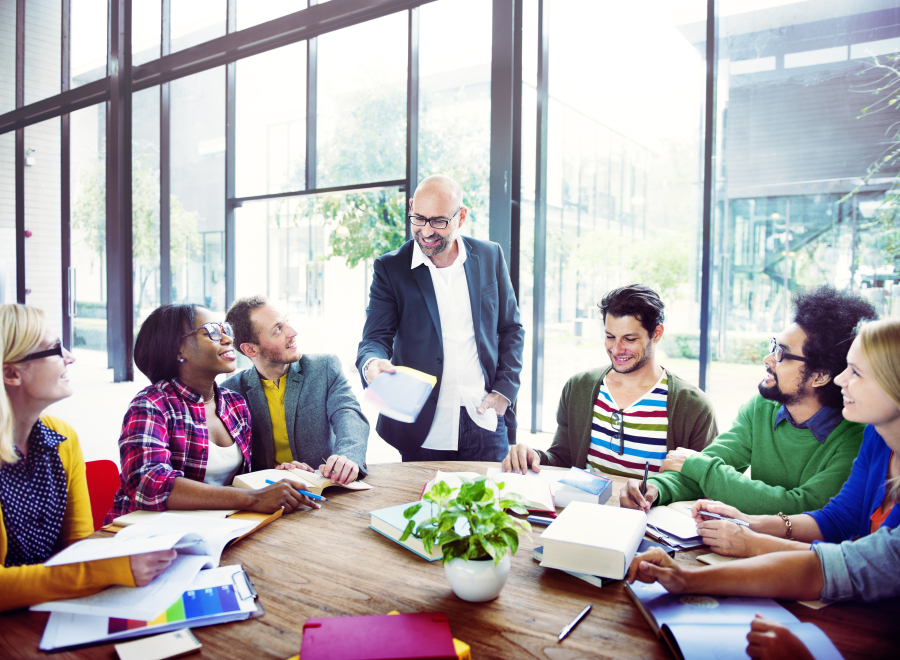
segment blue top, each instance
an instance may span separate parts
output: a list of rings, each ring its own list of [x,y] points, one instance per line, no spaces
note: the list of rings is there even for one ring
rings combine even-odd
[[[821,562],[824,584],[820,597],[826,603],[852,599],[870,602],[886,598],[900,596],[900,571],[895,570],[900,563],[900,530],[883,526],[879,530],[857,541],[845,541],[839,544],[815,543],[812,548],[819,556]]]
[[[850,476],[840,491],[820,511],[808,512],[816,522],[826,543],[837,543],[869,535],[871,526],[870,519],[873,512],[881,506],[884,498],[888,466],[891,450],[872,425],[867,425],[864,431],[864,437],[858,457],[854,460]],[[900,526],[900,506],[895,506],[883,523],[884,527],[894,528]]]

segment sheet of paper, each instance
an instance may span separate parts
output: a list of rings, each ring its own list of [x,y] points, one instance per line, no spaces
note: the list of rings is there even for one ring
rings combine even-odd
[[[520,475],[524,478],[541,482],[541,483],[552,484],[557,483],[568,475],[569,470],[565,468],[558,468],[550,466],[542,466],[540,472],[536,473],[531,470],[526,471],[525,475]],[[494,480],[502,479],[503,475],[511,473],[504,473],[499,467],[492,467],[487,469],[486,474]]]
[[[472,420],[480,427],[491,432],[496,432],[498,424],[498,417],[495,408],[487,408],[484,413],[479,413],[477,409],[481,404],[481,399],[470,396],[465,396],[464,401],[465,407]]]
[[[109,641],[198,625],[198,620],[182,608],[167,608],[166,612],[149,621],[131,620],[102,616],[56,612],[51,613],[40,644],[42,651],[102,641]],[[231,587],[236,590],[235,611],[217,613],[213,611],[204,614],[199,625],[243,619],[256,610],[256,600],[241,591],[244,581],[238,573],[243,573],[241,565],[230,565],[201,571],[184,592]],[[121,628],[122,632],[110,633],[115,628]],[[179,597],[172,605],[183,599]],[[113,626],[113,621],[119,625]]]
[[[150,620],[176,601],[192,583],[203,566],[210,563],[210,557],[191,555],[179,555],[166,570],[147,585],[142,587],[112,586],[89,596],[54,601],[33,606],[31,611],[51,611],[145,620]]]
[[[675,535],[681,539],[691,539],[700,535],[697,530],[696,524],[692,518],[672,509],[668,507],[656,507],[651,509],[647,517],[648,525],[652,525],[669,534]]]
[[[164,512],[137,510],[119,517],[113,520],[112,524],[118,525],[124,527],[153,520]],[[191,510],[187,511],[168,511],[167,513],[178,515],[196,516],[223,519],[237,512],[239,510]]]

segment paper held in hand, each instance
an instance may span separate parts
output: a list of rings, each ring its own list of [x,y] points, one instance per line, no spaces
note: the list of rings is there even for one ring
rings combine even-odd
[[[232,485],[236,487],[254,490],[264,488],[269,485],[267,481],[275,482],[285,480],[293,482],[300,488],[308,491],[320,496],[324,490],[331,487],[345,488],[351,490],[367,490],[373,487],[362,481],[355,481],[348,484],[333,484],[329,478],[323,476],[320,471],[310,472],[294,468],[289,470],[266,469],[239,475],[233,479]]]
[[[401,422],[414,423],[437,382],[436,377],[408,367],[396,366],[396,373],[380,372],[364,391],[365,398],[379,409],[381,414]]]

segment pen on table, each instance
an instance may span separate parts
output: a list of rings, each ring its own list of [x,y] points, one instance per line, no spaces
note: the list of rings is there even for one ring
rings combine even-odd
[[[645,496],[646,492],[648,475],[649,467],[649,462],[645,462],[645,469],[641,487],[641,496]]]
[[[328,501],[328,499],[324,497],[296,487],[295,486],[295,490],[300,493],[311,499],[319,501]],[[271,484],[278,483],[272,480],[267,479],[265,484]]]
[[[588,613],[592,608],[592,604],[589,604],[562,630],[558,637],[558,642],[561,642]]]

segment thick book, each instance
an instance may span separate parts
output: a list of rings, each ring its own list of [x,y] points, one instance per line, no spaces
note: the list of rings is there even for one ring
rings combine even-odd
[[[375,531],[392,540],[428,561],[433,561],[442,558],[442,550],[440,545],[435,545],[430,553],[426,552],[422,541],[412,536],[401,542],[400,539],[408,523],[408,519],[404,517],[404,511],[415,504],[422,504],[421,508],[412,519],[416,526],[437,514],[437,506],[427,502],[414,501],[370,512],[371,518],[369,527]],[[458,519],[455,528],[458,534],[465,536],[469,534],[468,522],[464,519]]]
[[[377,408],[381,414],[401,422],[410,423],[415,422],[437,382],[436,377],[407,367],[397,366],[395,373],[383,372],[376,376],[364,391],[365,398]]]
[[[442,613],[408,613],[394,615],[311,618],[304,623],[300,654],[302,660],[401,660],[414,659],[437,660],[457,660],[457,655],[447,615]]]
[[[572,467],[564,477],[551,486],[556,506],[564,508],[574,501],[579,501],[596,504],[606,504],[612,492],[612,480],[607,478],[596,475],[576,467]]]
[[[525,475],[510,473],[495,472],[487,475],[497,488],[501,498],[511,493],[519,495],[527,502],[526,507],[529,512],[556,517],[556,507],[553,494],[549,484]],[[440,481],[446,482],[451,489],[458,489],[462,484],[462,478],[474,479],[484,476],[473,472],[445,472],[438,470],[434,478],[425,484],[423,494]],[[498,484],[504,484],[501,489]]]
[[[785,625],[805,643],[817,660],[837,660],[841,655],[823,632],[812,624],[802,623],[793,615],[772,599],[675,594],[670,594],[661,584],[636,582],[626,587],[629,594],[656,634],[668,644],[676,658],[691,660],[713,660],[724,657],[746,657],[747,635],[756,614]]]
[[[645,532],[646,515],[641,511],[581,502],[572,502],[541,535],[544,548],[544,559],[541,566],[617,579],[624,578]]]
[[[348,484],[336,484],[331,482],[329,478],[323,476],[319,470],[312,472],[294,468],[286,470],[266,469],[239,475],[234,478],[232,485],[236,487],[254,490],[265,488],[271,482],[286,480],[298,484],[299,488],[321,496],[324,490],[333,487],[359,491],[371,489],[372,486],[362,481],[355,481]]]
[[[39,647],[45,651],[56,651],[93,644],[110,642],[175,630],[212,625],[262,616],[265,612],[257,603],[255,589],[240,565],[230,565],[200,572],[176,600],[149,620],[140,620],[118,616],[102,616],[54,612],[49,617]]]
[[[616,579],[569,571],[561,571],[601,588],[609,584],[617,581]],[[637,552],[640,553],[648,551],[652,547],[659,547],[673,557],[675,553],[673,549],[646,539],[642,539]],[[533,551],[533,558],[539,562],[543,562],[543,546],[538,546]]]

